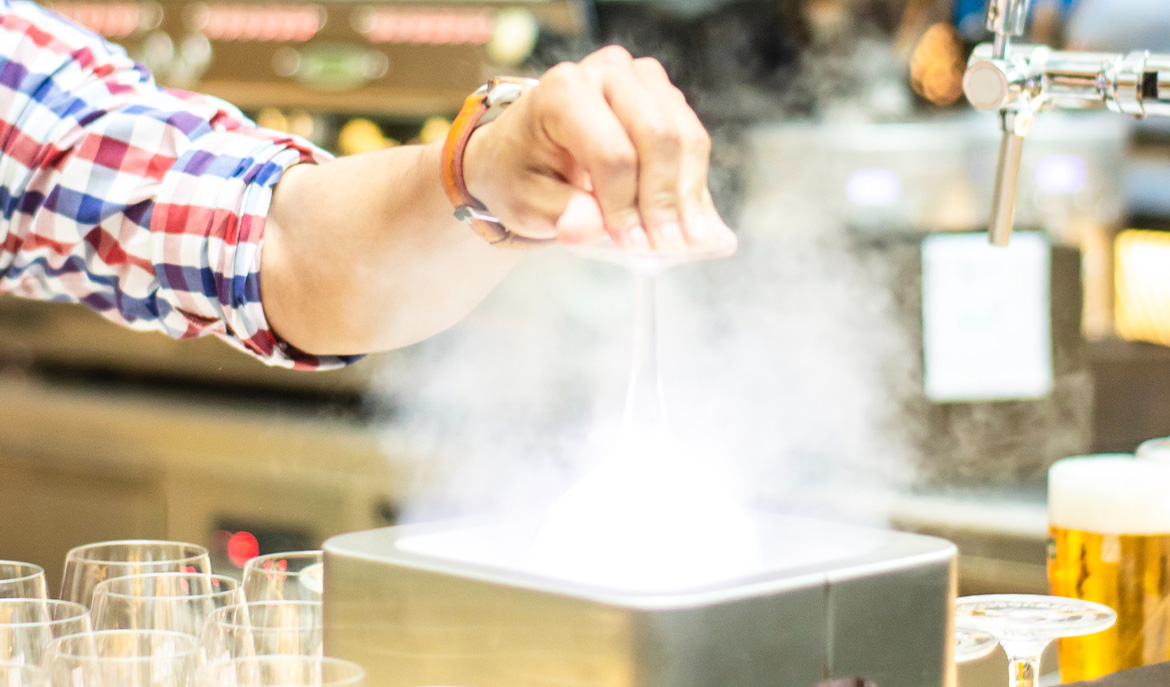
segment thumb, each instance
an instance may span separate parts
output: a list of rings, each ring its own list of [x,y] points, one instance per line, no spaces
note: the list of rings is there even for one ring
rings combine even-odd
[[[586,190],[574,189],[569,197],[564,210],[556,222],[557,235],[561,242],[570,245],[577,245],[593,243],[602,239],[606,234],[604,221],[601,209],[595,196]]]

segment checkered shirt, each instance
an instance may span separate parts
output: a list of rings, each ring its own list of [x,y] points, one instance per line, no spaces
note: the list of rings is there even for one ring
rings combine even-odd
[[[0,0],[0,291],[31,298],[82,303],[113,320],[137,329],[161,331],[177,339],[214,334],[269,364],[298,369],[320,369],[344,365],[357,358],[308,355],[279,340],[268,326],[260,296],[260,250],[273,188],[285,169],[297,163],[328,159],[327,154],[294,136],[260,129],[228,103],[209,97],[161,88],[122,49],[30,2]]]

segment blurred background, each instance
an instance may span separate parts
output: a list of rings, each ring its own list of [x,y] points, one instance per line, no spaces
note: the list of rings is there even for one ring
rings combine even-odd
[[[879,523],[947,536],[961,546],[961,592],[1046,591],[1044,473],[1053,460],[1078,453],[1125,451],[1170,429],[1170,129],[1101,112],[1044,113],[1026,147],[1017,220],[1018,265],[1009,273],[965,245],[983,245],[999,131],[994,115],[976,115],[962,99],[961,78],[970,49],[985,37],[983,0],[247,0],[61,0],[45,4],[125,47],[165,85],[221,95],[265,126],[298,134],[341,156],[441,138],[466,95],[493,74],[533,74],[612,42],[661,60],[714,134],[713,193],[742,242],[735,258],[675,269],[662,278],[663,371],[668,406],[679,435],[732,468],[755,507]],[[332,534],[396,523],[486,511],[540,509],[596,462],[621,413],[633,282],[622,270],[549,250],[534,255],[462,325],[414,348],[370,357],[342,372],[298,373],[269,369],[213,339],[181,342],[122,329],[80,307],[0,298],[0,537],[2,557],[41,563],[53,575],[67,548],[115,538],[167,538],[206,544],[224,571],[257,553],[317,547]],[[1030,36],[1051,45],[1114,50],[1170,48],[1170,6],[1158,0],[1128,3],[1124,17],[1106,0],[1034,0]]]

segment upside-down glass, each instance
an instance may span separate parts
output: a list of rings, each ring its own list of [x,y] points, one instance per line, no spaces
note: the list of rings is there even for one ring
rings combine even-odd
[[[211,567],[208,551],[205,547],[190,543],[149,540],[125,540],[95,543],[73,548],[67,555],[59,598],[91,606],[94,587],[99,583],[109,579],[130,575],[151,573],[182,572],[211,573]]]
[[[323,552],[318,550],[311,551],[284,552],[255,557],[246,562],[243,577],[243,590],[248,602],[290,600],[321,601],[323,586]]]
[[[202,633],[207,617],[218,608],[243,603],[243,597],[237,581],[230,577],[203,573],[154,573],[116,578],[102,582],[95,588],[93,598],[93,623],[96,630],[131,629],[171,630],[197,636]]]
[[[39,666],[0,662],[0,686],[7,687],[49,687],[48,673]]]
[[[201,667],[197,687],[361,687],[365,684],[365,671],[357,664],[340,659],[303,656],[263,656],[254,658],[207,664]]]
[[[0,661],[18,664],[38,665],[42,663],[45,649],[52,640],[63,636],[91,631],[89,612],[84,606],[71,602],[41,599],[0,599]],[[0,687],[7,687],[1,679]]]
[[[45,665],[53,687],[192,687],[197,660],[198,641],[192,636],[176,632],[145,630],[114,630],[67,636],[53,641],[46,650]]]
[[[0,598],[47,598],[46,582],[43,568],[34,564],[16,561],[0,560]]]
[[[1063,597],[1019,594],[1002,594],[961,597],[956,602],[956,623],[993,635],[1003,647],[1009,662],[1009,687],[1034,687],[1037,683],[1041,654],[1048,644],[1059,638],[1093,634],[1109,628],[1116,621],[1116,612],[1101,604]]]
[[[988,633],[973,629],[958,627],[955,632],[955,662],[962,663],[973,661],[985,657],[993,652],[998,643],[995,637]]]
[[[300,601],[268,601],[242,604],[218,609],[209,616],[203,633],[203,650],[206,661],[214,662],[268,655],[321,656],[323,647],[322,605],[318,602]]]

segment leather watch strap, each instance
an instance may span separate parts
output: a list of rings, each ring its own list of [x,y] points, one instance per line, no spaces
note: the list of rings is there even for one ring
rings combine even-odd
[[[456,218],[469,224],[476,233],[491,245],[514,248],[530,248],[551,243],[552,239],[536,239],[513,234],[496,218],[490,214],[483,203],[470,194],[466,186],[463,173],[463,160],[468,142],[484,116],[492,106],[491,99],[492,90],[501,83],[518,84],[523,83],[515,80],[493,79],[489,84],[467,97],[461,110],[456,117],[446,138],[442,151],[442,162],[441,177],[444,189],[455,210]]]

